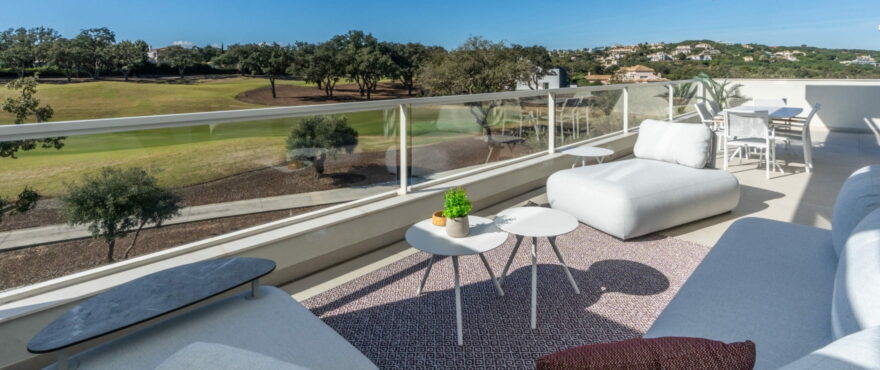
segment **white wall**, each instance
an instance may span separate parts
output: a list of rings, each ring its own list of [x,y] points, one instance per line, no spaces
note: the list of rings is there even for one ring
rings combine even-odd
[[[764,80],[736,79],[735,82],[743,85],[741,92],[746,98],[786,98],[790,106],[803,107],[808,113],[808,108],[819,102],[822,106],[812,124],[812,128],[823,128],[831,130],[873,132],[880,132],[880,80],[813,80],[809,79],[793,80]]]

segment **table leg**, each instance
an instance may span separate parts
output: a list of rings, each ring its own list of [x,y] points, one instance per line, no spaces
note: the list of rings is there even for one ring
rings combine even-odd
[[[435,259],[435,255],[432,254],[429,259],[422,279],[421,280],[420,284],[417,290],[417,295],[420,295],[422,292],[427,279],[429,275]]]
[[[483,263],[491,279],[495,286],[497,291],[500,296],[504,296],[504,292],[499,282],[496,278],[490,267],[488,262],[483,253],[479,253],[479,256]]]
[[[548,240],[559,261],[563,267],[566,275],[574,290],[576,294],[580,294],[580,291],[567,265],[564,261],[562,255],[559,250],[555,242],[556,237],[548,237]]]
[[[597,158],[597,162],[598,164],[602,164],[604,161],[605,156],[604,158],[604,156],[600,156],[598,157]]]
[[[454,273],[454,284],[456,312],[457,342],[459,346],[463,346],[462,319],[461,302],[460,289],[459,266],[458,260],[458,256],[452,256],[452,260]]]
[[[503,283],[504,279],[505,279],[509,269],[516,254],[523,240],[523,236],[516,235],[516,243],[514,248],[505,266],[499,279],[499,284]]]
[[[532,248],[531,252],[532,260],[532,270],[531,293],[531,329],[536,329],[536,320],[537,298],[537,290],[536,292],[537,284],[537,238],[533,236],[532,241]]]
[[[251,281],[251,289],[249,299],[253,299],[257,298],[259,286],[259,279],[255,279]]]

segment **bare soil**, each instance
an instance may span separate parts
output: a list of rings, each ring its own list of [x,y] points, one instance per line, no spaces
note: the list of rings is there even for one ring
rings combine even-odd
[[[366,97],[361,97],[356,84],[345,84],[336,86],[332,97],[326,96],[324,90],[313,86],[281,85],[276,85],[276,92],[277,98],[272,98],[271,87],[264,87],[244,92],[236,96],[236,100],[254,104],[274,106],[291,106],[366,101]],[[384,82],[377,84],[377,90],[371,95],[371,100],[377,100],[409,97],[406,88],[398,84]],[[417,89],[412,93],[417,95]]]

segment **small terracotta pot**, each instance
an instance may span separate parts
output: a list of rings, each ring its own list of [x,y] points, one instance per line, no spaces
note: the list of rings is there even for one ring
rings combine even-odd
[[[461,238],[466,237],[469,233],[469,221],[467,216],[457,218],[447,218],[446,225],[446,231],[448,236],[455,238]]]
[[[432,224],[436,226],[441,226],[441,227],[446,225],[446,217],[443,216],[443,211],[437,211],[432,214]]]

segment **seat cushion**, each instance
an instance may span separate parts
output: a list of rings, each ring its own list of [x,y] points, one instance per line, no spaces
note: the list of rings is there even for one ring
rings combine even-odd
[[[713,132],[707,127],[701,124],[679,123],[651,120],[645,120],[640,124],[638,137],[633,152],[636,158],[657,160],[686,166],[694,168],[704,168],[714,155],[714,149],[712,145]]]
[[[832,291],[837,259],[831,247],[830,231],[812,227],[758,218],[744,218],[731,225],[660,315],[644,337],[648,338],[670,336],[698,337],[728,342],[751,340],[756,344],[756,369],[777,368],[828,344],[832,341],[830,318]]]
[[[832,307],[832,328],[836,339],[862,330],[871,327],[880,325],[880,209],[877,209],[863,218],[861,222],[853,230],[842,251],[835,279]]]
[[[832,233],[834,249],[839,255],[852,231],[862,218],[875,209],[880,208],[880,164],[861,168],[849,176],[839,192],[834,207],[832,219]]]
[[[779,370],[800,370],[804,369],[821,370],[851,370],[880,369],[880,327],[873,327],[847,336],[837,340],[783,367]]]
[[[755,345],[751,342],[726,343],[700,338],[666,337],[649,339],[638,338],[609,343],[592,344],[568,349],[536,359],[536,370],[595,369],[626,369],[630,370],[647,369],[706,369],[751,370],[755,362]]]
[[[740,196],[739,183],[735,176],[723,171],[714,169],[697,169],[660,161],[639,158],[558,171],[547,179],[547,195],[551,207],[572,214],[582,222],[607,233],[622,239],[635,237],[729,211],[737,206]]]
[[[161,363],[155,370],[179,370],[202,369],[225,370],[248,369],[257,370],[261,369],[270,370],[307,370],[305,368],[282,361],[262,354],[216,343],[195,342],[183,348]]]
[[[257,354],[296,366],[317,369],[376,369],[375,365],[357,349],[284,291],[273,287],[262,286],[256,299],[245,299],[243,293],[207,305],[90,349],[74,357],[82,369],[154,369],[179,351],[196,342],[210,343],[232,347]]]

